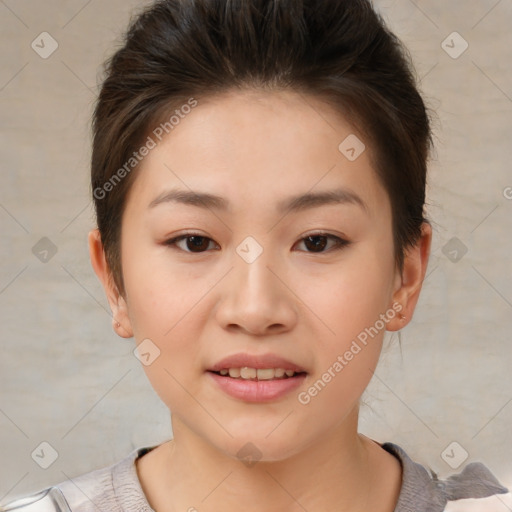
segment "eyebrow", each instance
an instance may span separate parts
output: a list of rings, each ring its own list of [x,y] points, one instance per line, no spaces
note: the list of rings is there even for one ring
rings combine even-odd
[[[292,212],[302,211],[316,207],[333,204],[352,204],[360,206],[368,214],[368,207],[361,197],[355,193],[347,189],[339,188],[339,189],[317,192],[310,192],[293,196],[279,202],[276,208],[278,213],[286,214]],[[161,204],[170,203],[176,203],[194,206],[207,209],[212,209],[226,211],[230,210],[230,204],[227,199],[217,195],[197,191],[174,189],[169,191],[164,192],[151,201],[148,208],[153,208]]]

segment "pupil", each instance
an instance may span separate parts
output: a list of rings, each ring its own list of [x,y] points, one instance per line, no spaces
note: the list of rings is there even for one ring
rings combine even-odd
[[[312,244],[313,248],[322,250],[326,245],[326,237],[322,236],[310,236],[306,238],[306,245],[309,249],[310,248],[308,245],[308,241],[315,240],[316,240],[316,242]]]
[[[192,237],[188,237],[188,241],[192,241],[192,245],[191,247],[188,243],[188,248],[192,250],[195,248],[196,249],[206,249],[208,245],[206,242],[206,247],[202,247],[205,245],[204,243],[207,239],[205,237],[191,236]]]

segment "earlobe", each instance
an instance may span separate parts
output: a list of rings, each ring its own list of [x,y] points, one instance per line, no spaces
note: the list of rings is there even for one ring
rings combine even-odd
[[[408,324],[412,317],[418,300],[427,269],[429,259],[432,236],[432,230],[431,225],[427,222],[423,222],[421,229],[421,235],[415,246],[407,249],[404,256],[404,264],[402,274],[397,276],[396,287],[393,296],[393,304],[401,304],[398,315],[387,324],[387,331],[396,331]],[[396,305],[394,310],[398,310]]]
[[[88,239],[90,259],[92,266],[104,289],[112,312],[112,323],[114,331],[121,337],[125,338],[129,338],[133,337],[133,332],[128,314],[127,304],[125,300],[119,292],[107,263],[99,229],[94,229],[89,232]]]

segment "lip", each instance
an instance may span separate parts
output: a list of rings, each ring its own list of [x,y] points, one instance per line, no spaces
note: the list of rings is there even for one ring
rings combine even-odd
[[[208,371],[207,374],[212,378],[222,391],[232,397],[246,402],[259,403],[274,401],[286,395],[301,385],[308,374],[302,373],[296,375],[296,376],[283,379],[267,380],[260,380],[262,381],[252,380],[236,379],[228,376],[224,376]]]
[[[301,385],[307,375],[307,371],[297,364],[275,354],[252,355],[245,353],[237,353],[223,359],[208,368],[206,372],[223,392],[232,397],[246,402],[259,403],[274,401],[286,395]],[[294,377],[269,380],[256,380],[238,379],[214,373],[224,369],[244,367],[259,369],[276,368],[281,368],[285,370],[291,370],[297,373]]]
[[[303,372],[307,373],[305,369],[294,363],[276,354],[253,355],[245,353],[238,353],[227,357],[216,363],[206,370],[213,372],[218,372],[223,369],[248,367],[258,369],[277,368],[281,368],[285,370],[292,370],[298,373]]]

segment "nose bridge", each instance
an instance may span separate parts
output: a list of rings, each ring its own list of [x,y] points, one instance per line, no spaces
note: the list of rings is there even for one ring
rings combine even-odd
[[[271,326],[274,330],[278,324],[281,328],[288,327],[294,320],[294,308],[286,287],[276,275],[279,266],[274,254],[265,248],[252,237],[247,237],[236,249],[236,253],[233,257],[233,269],[230,277],[224,288],[222,302],[218,314],[219,320],[226,326],[235,324],[252,333],[263,333]]]
[[[237,253],[234,264],[234,268],[235,278],[237,282],[236,293],[241,299],[245,298],[249,303],[245,305],[250,306],[250,299],[256,299],[267,302],[275,299],[280,292],[277,285],[275,276],[269,269],[272,265],[272,259],[275,267],[277,264],[275,256],[273,258],[270,250],[265,248],[252,237],[249,237],[236,248]],[[261,302],[262,307],[265,304]]]

